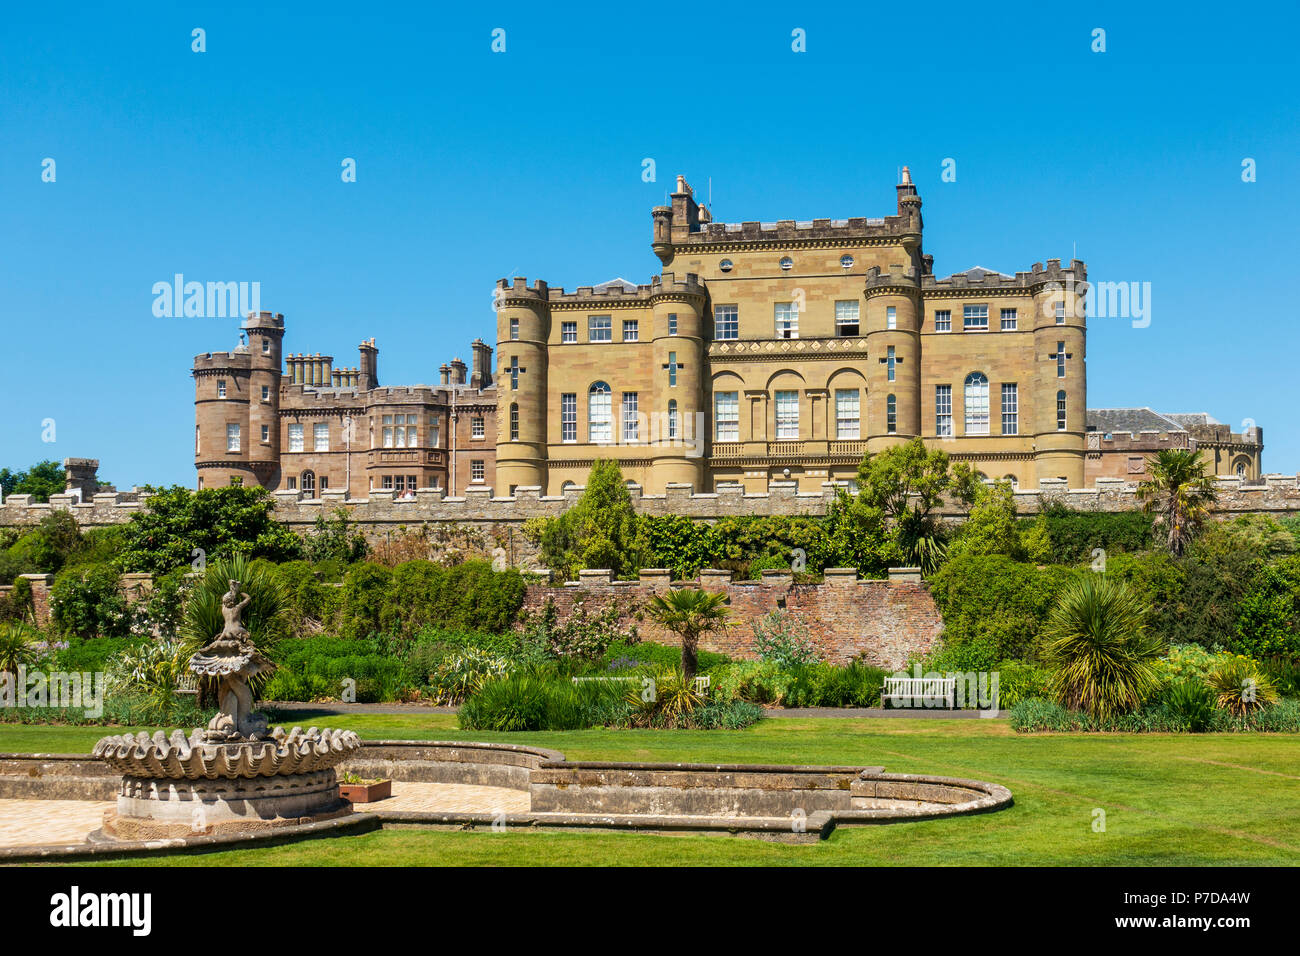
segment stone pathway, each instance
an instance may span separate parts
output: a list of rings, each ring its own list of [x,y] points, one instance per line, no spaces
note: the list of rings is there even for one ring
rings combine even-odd
[[[82,843],[89,833],[102,825],[104,812],[116,806],[113,801],[44,800],[35,799],[0,799],[0,847],[74,843]]]
[[[531,808],[529,794],[525,791],[499,787],[436,783],[415,783],[394,781],[390,798],[371,803],[356,804],[355,809],[362,812],[385,811],[494,813],[503,812],[508,814],[525,813]]]

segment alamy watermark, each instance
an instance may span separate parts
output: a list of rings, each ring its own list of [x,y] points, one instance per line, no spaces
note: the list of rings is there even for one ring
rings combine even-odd
[[[171,282],[163,281],[155,282],[151,290],[154,297],[152,308],[153,316],[161,318],[195,317],[200,318],[239,318],[261,310],[260,281],[197,282],[185,280],[184,274],[176,273]]]
[[[15,671],[0,672],[0,708],[42,708],[81,709],[87,718],[97,718],[103,715],[104,688],[105,676],[103,672],[28,671],[25,665],[19,664]]]

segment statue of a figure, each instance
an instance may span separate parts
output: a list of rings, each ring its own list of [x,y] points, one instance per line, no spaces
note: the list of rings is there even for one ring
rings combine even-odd
[[[240,592],[238,580],[229,580],[230,590],[223,595],[221,601],[224,624],[222,632],[190,658],[190,670],[197,675],[218,678],[218,714],[209,722],[206,738],[214,742],[242,739],[262,739],[268,734],[265,716],[253,713],[253,696],[248,681],[255,675],[271,671],[275,665],[253,646],[250,635],[241,622],[242,612],[251,600],[248,594]]]

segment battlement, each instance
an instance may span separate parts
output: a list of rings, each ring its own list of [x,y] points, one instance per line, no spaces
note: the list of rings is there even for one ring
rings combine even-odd
[[[823,239],[852,240],[902,237],[914,233],[915,227],[910,217],[891,216],[878,218],[856,217],[845,219],[779,220],[774,222],[744,221],[736,223],[716,222],[701,223],[699,230],[674,241],[674,246],[726,244],[741,242],[770,242],[774,244]]]
[[[249,371],[252,367],[252,358],[249,352],[208,352],[195,356],[192,368],[194,373],[205,372],[232,371]]]
[[[919,287],[920,283],[915,269],[898,264],[891,264],[889,272],[884,272],[877,266],[873,266],[868,269],[865,276],[865,291],[867,296],[886,292],[891,289],[902,289],[913,291]]]
[[[530,287],[525,279],[517,277],[511,281],[503,279],[497,281],[498,301],[503,303],[511,299],[530,301],[545,301],[548,305],[559,307],[589,306],[594,308],[613,307],[640,307],[649,305],[653,297],[668,294],[702,296],[706,295],[705,285],[697,274],[689,273],[679,280],[672,272],[652,277],[651,283],[629,287],[617,282],[596,286],[580,286],[570,293],[562,287],[550,287],[540,279]]]
[[[936,293],[974,290],[983,293],[998,290],[1033,293],[1050,283],[1071,284],[1080,295],[1086,292],[1086,266],[1081,260],[1073,260],[1069,267],[1063,268],[1059,259],[1050,259],[1047,264],[1035,263],[1030,271],[1019,271],[1013,276],[987,270],[975,269],[941,278],[926,275],[922,284],[923,291]]]

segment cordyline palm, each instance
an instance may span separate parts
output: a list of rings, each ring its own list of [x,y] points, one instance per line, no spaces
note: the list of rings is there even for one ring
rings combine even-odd
[[[664,628],[677,634],[681,640],[682,671],[687,682],[694,678],[697,668],[698,643],[700,636],[724,625],[729,612],[724,594],[692,588],[684,588],[671,591],[666,595],[653,597],[648,608],[651,617]]]
[[[1043,660],[1052,668],[1051,687],[1057,701],[1070,708],[1085,711],[1100,721],[1137,709],[1160,686],[1154,663],[1164,651],[1163,643],[1146,632],[1146,620],[1149,610],[1137,593],[1123,582],[1090,571],[1066,586],[1047,620]]]
[[[1181,556],[1189,543],[1204,522],[1217,498],[1214,478],[1205,474],[1205,462],[1198,453],[1183,449],[1167,449],[1159,452],[1149,463],[1150,478],[1140,483],[1136,493],[1146,512],[1155,514],[1155,523],[1166,526],[1168,550],[1175,556]]]

